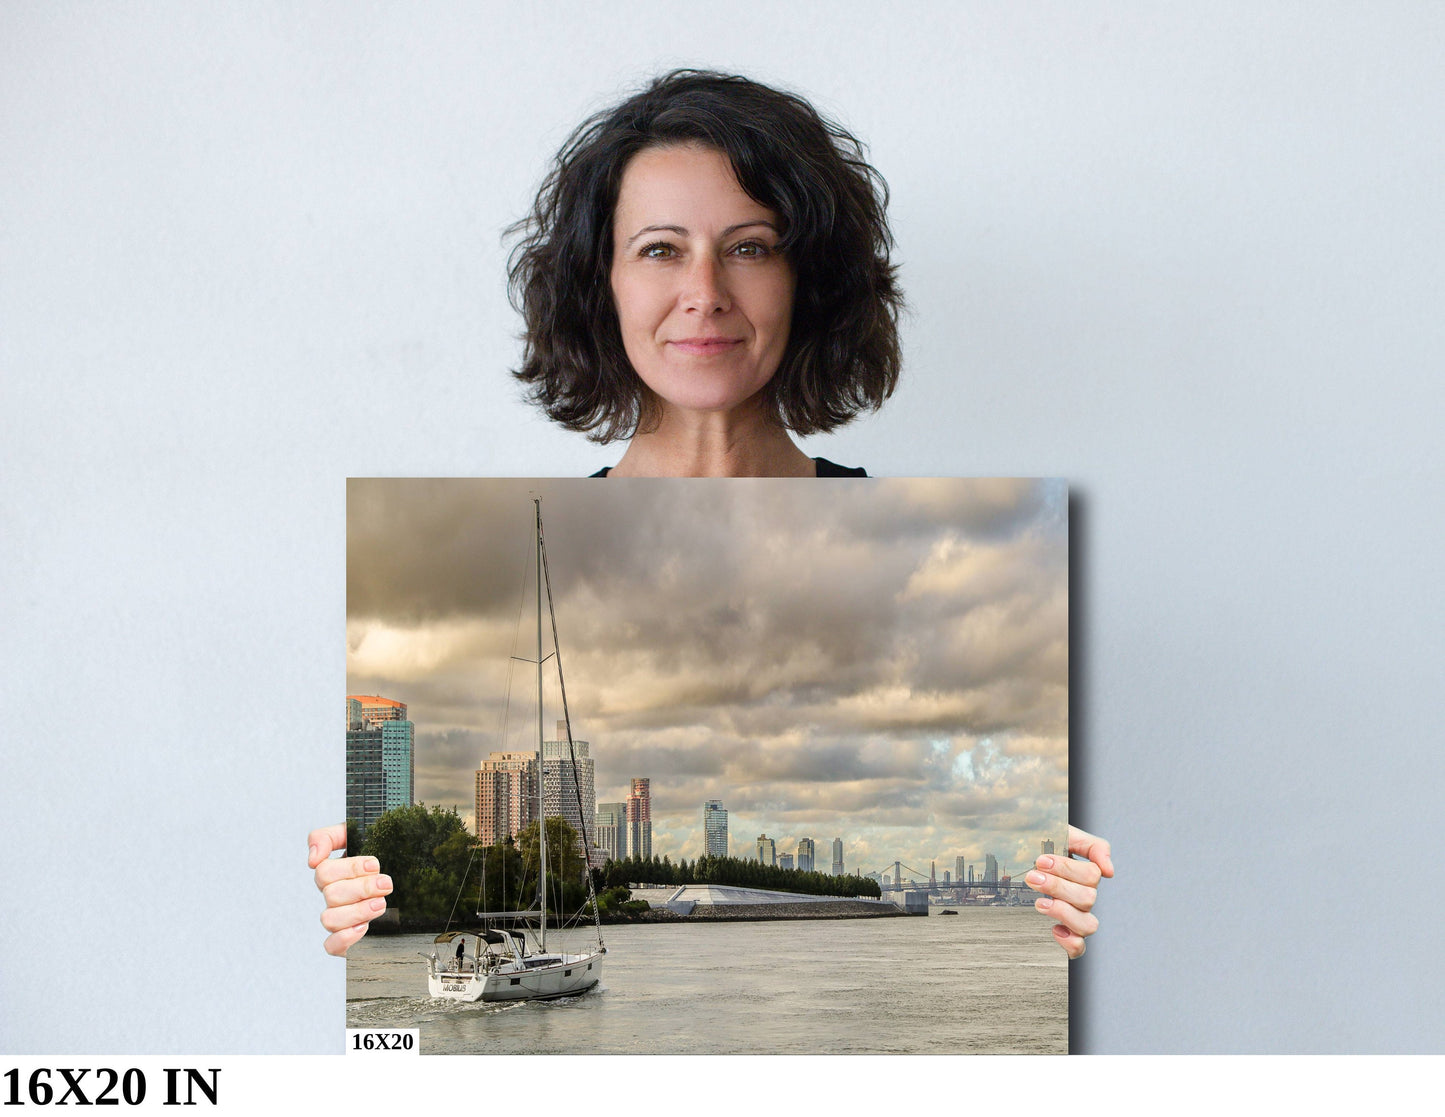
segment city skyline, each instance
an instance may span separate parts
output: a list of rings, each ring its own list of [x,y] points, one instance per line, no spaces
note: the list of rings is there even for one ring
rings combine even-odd
[[[1060,482],[866,479],[854,482],[653,480],[604,485],[587,480],[351,481],[348,488],[348,690],[405,697],[417,726],[415,798],[458,808],[473,827],[474,772],[489,753],[535,747],[535,668],[516,672],[508,714],[508,662],[533,651],[535,599],[526,587],[532,491],[541,493],[574,738],[590,741],[597,801],[626,802],[634,777],[650,778],[652,852],[691,860],[706,848],[701,802],[722,799],[733,834],[773,834],[780,851],[803,837],[847,839],[849,871],[868,872],[898,859],[915,865],[993,851],[1010,867],[1033,859],[1044,837],[1063,838],[1067,787],[1067,489]],[[561,715],[549,692],[548,724]]]

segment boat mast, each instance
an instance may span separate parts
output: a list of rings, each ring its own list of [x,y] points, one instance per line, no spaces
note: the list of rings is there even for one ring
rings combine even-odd
[[[546,918],[546,866],[547,862],[546,833],[543,724],[542,615],[542,544],[540,506],[540,498],[534,498],[536,526],[537,578],[537,672],[538,684],[537,729],[539,848],[540,932],[540,949],[545,952],[547,923]]]

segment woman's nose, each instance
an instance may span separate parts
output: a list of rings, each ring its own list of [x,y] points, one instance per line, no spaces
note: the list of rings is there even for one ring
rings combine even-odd
[[[686,271],[683,298],[684,309],[697,310],[703,314],[724,313],[730,309],[731,304],[721,263],[716,258],[706,254],[698,254]]]

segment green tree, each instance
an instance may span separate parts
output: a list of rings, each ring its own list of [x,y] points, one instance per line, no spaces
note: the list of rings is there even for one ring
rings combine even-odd
[[[548,817],[547,822],[547,870],[548,886],[547,911],[570,914],[576,911],[586,899],[584,871],[586,865],[576,830],[561,817]],[[538,823],[534,820],[519,834],[519,846],[530,889],[525,895],[530,896],[535,893],[539,837]]]
[[[454,904],[474,842],[456,812],[418,804],[386,812],[370,827],[360,853],[377,857],[393,880],[393,892],[388,902],[411,917],[446,919]]]
[[[523,899],[524,871],[523,856],[509,836],[504,841],[485,850],[482,867],[477,874],[478,888],[485,887],[485,893],[479,900],[476,910],[491,911],[516,911],[531,906]]]

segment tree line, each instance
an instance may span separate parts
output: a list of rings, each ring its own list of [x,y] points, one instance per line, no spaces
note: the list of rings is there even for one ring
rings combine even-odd
[[[404,914],[408,921],[470,921],[475,912],[532,910],[537,907],[539,829],[534,820],[518,836],[484,848],[468,830],[455,810],[414,805],[385,812],[368,830],[360,846],[360,855],[376,856],[394,883],[389,903]],[[575,830],[562,818],[547,819],[548,912],[572,914],[586,903],[584,864]]]
[[[377,858],[394,883],[389,903],[409,921],[445,922],[449,919],[470,921],[474,913],[535,909],[537,901],[538,825],[534,820],[518,836],[484,848],[469,831],[455,810],[419,804],[387,811],[368,829],[358,850],[353,827],[348,824],[348,850]],[[654,857],[610,860],[592,875],[603,914],[634,914],[646,905],[630,900],[629,885],[719,884],[829,896],[882,896],[878,882],[867,878],[790,870],[738,858],[703,856],[693,861]],[[548,888],[547,911],[571,916],[587,903],[584,861],[576,832],[563,818],[547,818]]]
[[[624,886],[632,883],[660,885],[709,884],[730,885],[813,895],[852,897],[861,895],[881,899],[881,889],[877,881],[856,875],[835,876],[816,871],[803,871],[764,864],[758,861],[704,855],[691,862],[685,859],[673,863],[669,857],[645,859],[630,857],[617,861],[609,860],[602,871],[605,884],[609,887]]]

